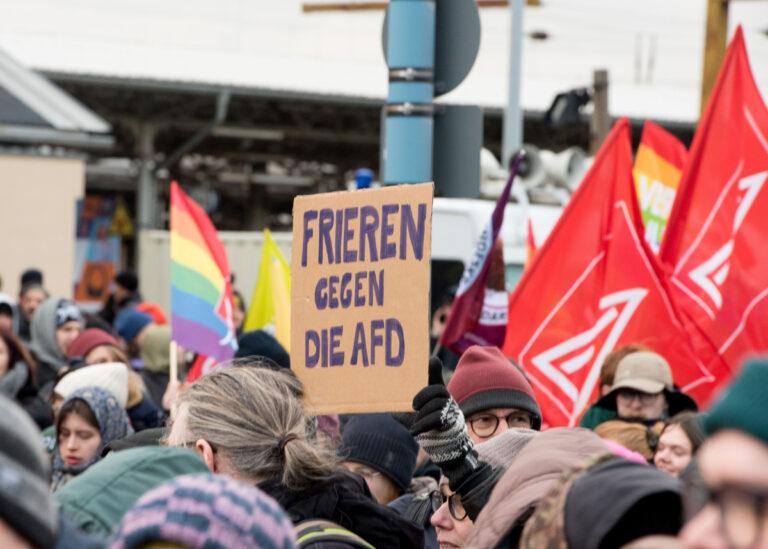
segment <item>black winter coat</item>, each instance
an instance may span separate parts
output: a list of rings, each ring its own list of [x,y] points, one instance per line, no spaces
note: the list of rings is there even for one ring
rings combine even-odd
[[[353,532],[378,549],[398,548],[411,548],[422,549],[424,541],[423,530],[391,509],[380,505],[373,499],[364,480],[360,477],[340,472],[328,481],[319,482],[304,490],[298,491],[289,490],[273,480],[260,483],[258,487],[274,498],[283,507],[294,524],[311,519],[323,519],[331,521]]]

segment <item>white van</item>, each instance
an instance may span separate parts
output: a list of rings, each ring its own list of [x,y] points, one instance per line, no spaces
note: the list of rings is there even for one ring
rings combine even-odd
[[[450,286],[458,283],[465,265],[472,257],[481,233],[491,217],[496,201],[476,199],[435,198],[433,204],[432,257],[432,287],[433,301]],[[527,254],[528,220],[530,219],[537,247],[542,244],[558,220],[562,207],[543,205],[522,205],[510,203],[506,207],[501,233],[503,243],[507,291],[511,290],[517,282],[522,274]]]

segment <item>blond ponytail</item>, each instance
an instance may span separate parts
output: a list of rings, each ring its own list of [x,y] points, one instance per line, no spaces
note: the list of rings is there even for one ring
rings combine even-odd
[[[299,395],[303,394],[299,380],[280,371],[242,366],[217,371],[202,378],[192,385],[180,398],[178,406],[187,410],[186,424],[190,441],[201,438],[214,446],[236,471],[246,477],[262,480],[277,480],[286,488],[299,490],[316,481],[330,478],[339,466],[332,447],[312,435],[307,428],[307,421]]]

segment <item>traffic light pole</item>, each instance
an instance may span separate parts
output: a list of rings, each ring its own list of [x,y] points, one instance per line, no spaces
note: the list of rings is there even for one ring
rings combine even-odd
[[[385,184],[414,183],[432,181],[433,137],[434,123],[433,114],[435,46],[435,0],[390,0],[388,11],[386,50],[389,69],[389,86],[384,121],[383,179]]]

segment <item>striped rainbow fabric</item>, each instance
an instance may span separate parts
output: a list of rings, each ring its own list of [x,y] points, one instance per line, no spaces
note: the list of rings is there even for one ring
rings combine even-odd
[[[186,194],[174,180],[171,184],[170,219],[172,337],[177,343],[185,348],[221,361],[231,359],[238,346],[232,316],[233,304],[230,272],[225,249],[219,239],[215,228],[203,209]]]

